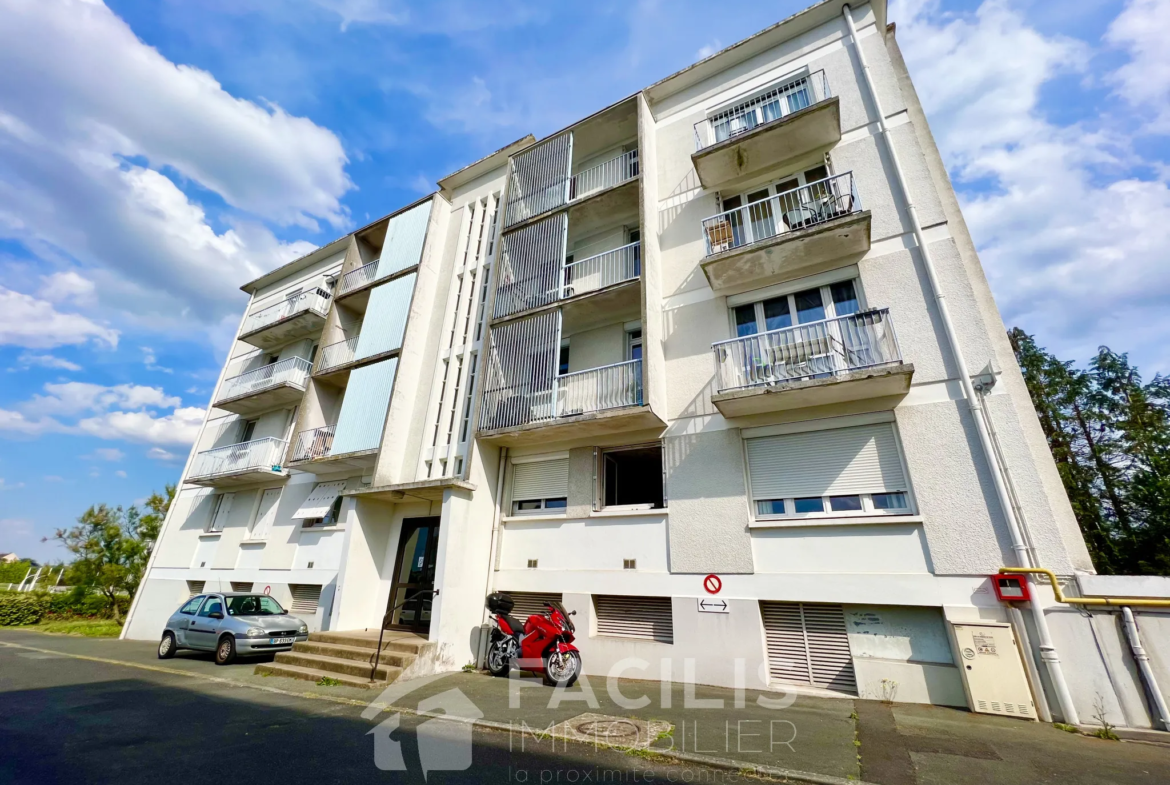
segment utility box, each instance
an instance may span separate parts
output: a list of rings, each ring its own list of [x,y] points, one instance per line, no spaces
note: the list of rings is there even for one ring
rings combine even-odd
[[[974,712],[1016,717],[1033,720],[1037,718],[1035,706],[1013,630],[1010,625],[990,622],[952,624],[959,655],[959,665],[970,708]]]

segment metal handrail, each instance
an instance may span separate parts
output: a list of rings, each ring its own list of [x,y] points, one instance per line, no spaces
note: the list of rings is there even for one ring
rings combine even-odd
[[[901,356],[888,308],[881,308],[712,343],[719,391],[742,389],[799,379],[838,375],[845,372],[900,362]]]
[[[338,292],[338,296],[342,296],[352,291],[377,279],[377,273],[380,259],[377,259],[351,271],[343,276]]]
[[[261,468],[268,468],[275,472],[279,472],[287,441],[272,436],[230,445],[201,452],[195,456],[189,476],[194,480]]]
[[[329,456],[335,434],[336,424],[332,424],[299,432],[290,460],[296,462]]]
[[[327,345],[320,350],[314,373],[320,373],[332,368],[354,361],[359,335]]]
[[[425,601],[433,603],[433,598],[438,595],[440,590],[437,589],[433,590],[425,590],[411,597],[405,599],[389,609],[387,611],[382,620],[378,644],[375,653],[369,681],[373,682],[380,659],[380,656],[384,633],[387,627],[391,622],[393,612],[408,602],[417,601],[425,595],[431,595]]]
[[[570,186],[569,201],[580,199],[602,190],[621,184],[638,176],[639,172],[639,164],[638,149],[633,149],[614,158],[584,170],[572,176]]]
[[[750,99],[736,104],[696,123],[694,127],[696,152],[748,132],[754,129],[780,120],[795,112],[826,100],[832,96],[823,69],[815,72],[775,83]]]
[[[304,388],[311,367],[307,358],[293,357],[263,366],[227,379],[223,383],[217,403],[244,395],[261,391],[282,384],[289,384]]]
[[[702,221],[707,257],[778,236],[787,232],[808,228],[847,215],[860,212],[862,208],[852,171],[831,176],[767,198],[711,216]]]
[[[633,242],[615,249],[563,265],[561,280],[562,284],[561,298],[566,298],[599,289],[640,277],[640,242]]]
[[[280,302],[248,315],[241,329],[241,335],[246,335],[307,310],[314,310],[324,317],[328,311],[329,292],[319,288],[315,288],[286,298]]]

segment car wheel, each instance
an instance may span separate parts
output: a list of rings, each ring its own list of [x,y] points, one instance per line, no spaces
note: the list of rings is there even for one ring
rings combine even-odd
[[[215,661],[217,665],[227,665],[232,663],[236,658],[236,645],[233,637],[229,635],[225,635],[220,640],[216,648]]]
[[[159,643],[157,655],[159,659],[169,659],[175,656],[178,647],[173,633],[169,631],[165,631]]]

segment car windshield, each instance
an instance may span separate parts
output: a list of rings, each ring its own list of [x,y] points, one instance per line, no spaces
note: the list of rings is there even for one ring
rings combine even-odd
[[[245,596],[235,596],[227,598],[228,614],[232,616],[259,616],[285,614],[284,609],[268,595],[247,595]]]

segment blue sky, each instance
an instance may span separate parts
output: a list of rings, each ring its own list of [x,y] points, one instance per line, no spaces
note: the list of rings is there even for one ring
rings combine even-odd
[[[548,134],[806,6],[806,1],[733,4],[714,14],[710,3],[657,0],[582,3],[362,0],[0,0],[0,291],[0,550],[60,559],[60,549],[39,539],[72,522],[90,503],[130,504],[177,478],[245,303],[239,284],[431,191],[436,179],[527,133]],[[1085,360],[1100,342],[1130,352],[1148,376],[1170,370],[1170,143],[1170,52],[1158,35],[1170,27],[1167,0],[965,1],[901,0],[890,7],[892,19],[1004,316],[1068,359]]]

